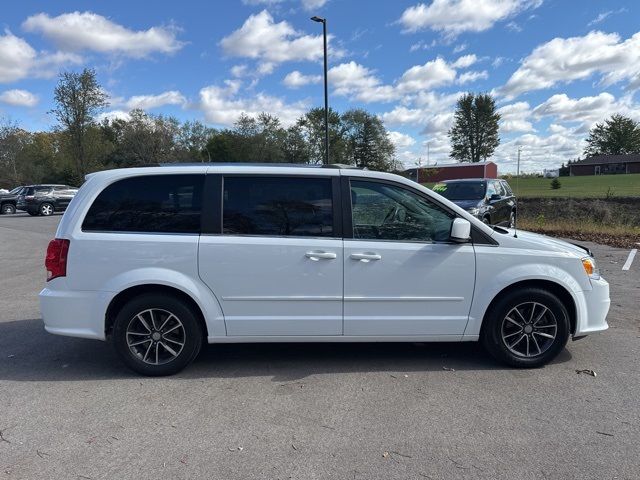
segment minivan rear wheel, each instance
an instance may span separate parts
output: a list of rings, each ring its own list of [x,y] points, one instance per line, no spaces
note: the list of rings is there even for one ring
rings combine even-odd
[[[163,376],[175,374],[183,369],[193,361],[199,353],[203,339],[202,330],[195,314],[187,304],[176,298],[160,294],[148,293],[136,297],[123,306],[115,318],[112,341],[116,351],[125,364],[135,372],[148,376]]]
[[[481,340],[486,350],[498,360],[515,367],[532,368],[544,365],[556,357],[567,343],[570,331],[569,316],[567,310],[560,300],[551,292],[537,288],[527,288],[507,293],[495,303],[485,317],[481,336]]]

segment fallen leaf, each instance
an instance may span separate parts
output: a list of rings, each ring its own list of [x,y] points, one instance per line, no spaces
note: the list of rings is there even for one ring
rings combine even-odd
[[[583,373],[595,377],[597,376],[596,372],[590,369],[575,369],[576,373],[579,374]]]

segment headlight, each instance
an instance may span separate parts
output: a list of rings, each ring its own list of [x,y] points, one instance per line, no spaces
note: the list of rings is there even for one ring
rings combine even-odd
[[[600,274],[594,258],[592,257],[585,257],[581,259],[583,267],[587,275],[592,279],[596,279],[596,280],[600,278]]]
[[[468,213],[475,216],[478,215],[479,211],[480,211],[479,208],[470,208],[472,209],[468,209]]]

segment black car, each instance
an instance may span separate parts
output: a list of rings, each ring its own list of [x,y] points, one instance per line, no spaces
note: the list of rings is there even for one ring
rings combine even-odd
[[[41,215],[46,216],[52,215],[55,212],[61,212],[65,210],[70,202],[77,192],[76,188],[65,185],[32,185],[23,187],[18,196],[16,207],[19,210],[25,211],[33,216]]]
[[[24,187],[20,186],[15,188],[9,192],[4,194],[0,194],[0,214],[14,214],[16,211],[16,206],[18,197],[21,191]]]
[[[459,206],[489,225],[501,225],[511,227],[515,225],[516,211],[516,199],[509,185],[505,180],[495,179],[462,179],[458,180],[448,180],[434,185],[433,190]]]

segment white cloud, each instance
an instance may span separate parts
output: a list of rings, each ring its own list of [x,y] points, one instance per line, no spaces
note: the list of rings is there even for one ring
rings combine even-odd
[[[258,60],[265,71],[272,71],[276,65],[290,61],[316,61],[323,58],[323,45],[322,35],[306,35],[297,31],[286,21],[276,23],[268,11],[264,10],[257,14],[249,16],[242,26],[221,40],[220,44],[227,55],[237,57],[249,58]],[[332,49],[332,58],[338,58],[343,55],[343,51]],[[329,34],[328,42],[333,38]]]
[[[589,22],[587,26],[592,26],[602,22],[606,19],[612,15],[627,12],[627,8],[621,8],[615,11],[611,10],[603,12],[602,12],[591,21]]]
[[[309,107],[307,103],[303,102],[288,103],[281,98],[259,93],[250,97],[240,97],[238,93],[242,83],[237,80],[227,80],[224,87],[213,85],[205,87],[200,90],[200,107],[204,113],[206,120],[212,124],[228,126],[232,125],[242,113],[251,116],[255,116],[263,112],[270,113],[277,115],[285,126],[293,124]]]
[[[469,54],[459,57],[452,65],[452,67],[462,69],[467,68],[476,63],[478,59],[476,55],[474,54]]]
[[[0,35],[0,83],[9,83],[29,77],[47,78],[57,74],[59,67],[66,64],[77,64],[82,62],[82,58],[78,55],[64,52],[38,52],[29,45],[25,40],[14,35],[10,32],[6,30],[5,35]]]
[[[427,62],[423,65],[417,65],[412,67],[405,71],[398,83],[398,89],[404,93],[430,89],[451,83],[455,80],[456,74],[455,68],[450,65],[440,57]]]
[[[327,2],[327,0],[302,0],[302,5],[305,10],[310,11],[322,8]]]
[[[411,136],[400,132],[394,131],[389,131],[388,134],[391,141],[396,147],[398,149],[405,149],[414,145],[417,141]]]
[[[247,72],[248,66],[243,64],[241,65],[236,65],[231,68],[231,74],[235,77],[240,77],[244,76]]]
[[[18,106],[31,107],[35,106],[39,100],[37,96],[30,92],[25,90],[17,89],[14,89],[5,91],[0,94],[0,102],[14,106]]]
[[[148,95],[132,96],[126,103],[127,108],[131,110],[136,109],[148,110],[168,105],[180,105],[182,106],[186,104],[186,98],[178,91],[167,91],[157,95]]]
[[[521,65],[508,81],[499,91],[510,98],[529,91],[552,87],[559,83],[567,83],[575,80],[587,78],[596,73],[602,74],[601,81],[605,86],[624,81],[628,82],[627,88],[637,88],[640,84],[640,32],[623,42],[617,33],[608,34],[594,30],[583,37],[556,38],[535,48],[532,53],[523,60]]]
[[[458,45],[454,48],[453,53],[456,54],[463,52],[467,48],[467,44],[465,43],[461,43],[463,44]]]
[[[628,96],[623,97],[618,100],[612,95],[604,91],[596,96],[588,96],[575,99],[568,97],[565,93],[554,95],[533,109],[533,113],[537,118],[552,117],[555,122],[573,122],[582,123],[587,129],[597,122],[601,122],[614,113],[624,114],[636,119],[640,119],[640,110],[638,105],[633,103],[632,97]]]
[[[146,30],[134,31],[126,28],[100,15],[90,12],[76,12],[62,14],[56,17],[51,17],[45,13],[41,13],[28,17],[22,26],[27,32],[39,32],[51,40],[61,49],[67,51],[77,51],[88,50],[106,53],[116,53],[137,58],[143,57],[155,52],[164,53],[172,53],[180,49],[185,44],[176,39],[177,29],[172,27],[152,27]]]
[[[495,23],[511,17],[526,9],[538,7],[542,2],[541,0],[434,0],[428,5],[421,3],[406,9],[399,20],[408,32],[413,32],[424,29],[429,29],[441,32],[448,36],[454,36],[464,32],[480,32],[491,28]]]
[[[481,71],[470,71],[462,73],[457,79],[457,83],[463,85],[461,84],[471,83],[481,79],[483,80],[488,78],[488,72],[485,70]]]
[[[0,82],[10,82],[21,79],[27,76],[36,59],[37,53],[26,41],[6,31],[4,36],[0,35]]]
[[[99,113],[96,118],[98,122],[103,122],[101,121],[107,120],[111,121],[116,119],[121,120],[129,121],[131,118],[129,112],[122,110],[116,110],[118,109]]]
[[[500,126],[501,132],[509,133],[512,132],[530,132],[535,131],[530,119],[532,113],[529,103],[525,102],[516,102],[516,103],[505,105],[499,108],[497,112],[501,115]]]
[[[295,70],[286,75],[283,81],[284,85],[290,88],[295,89],[305,85],[319,83],[323,80],[321,75],[303,75],[300,71]]]

